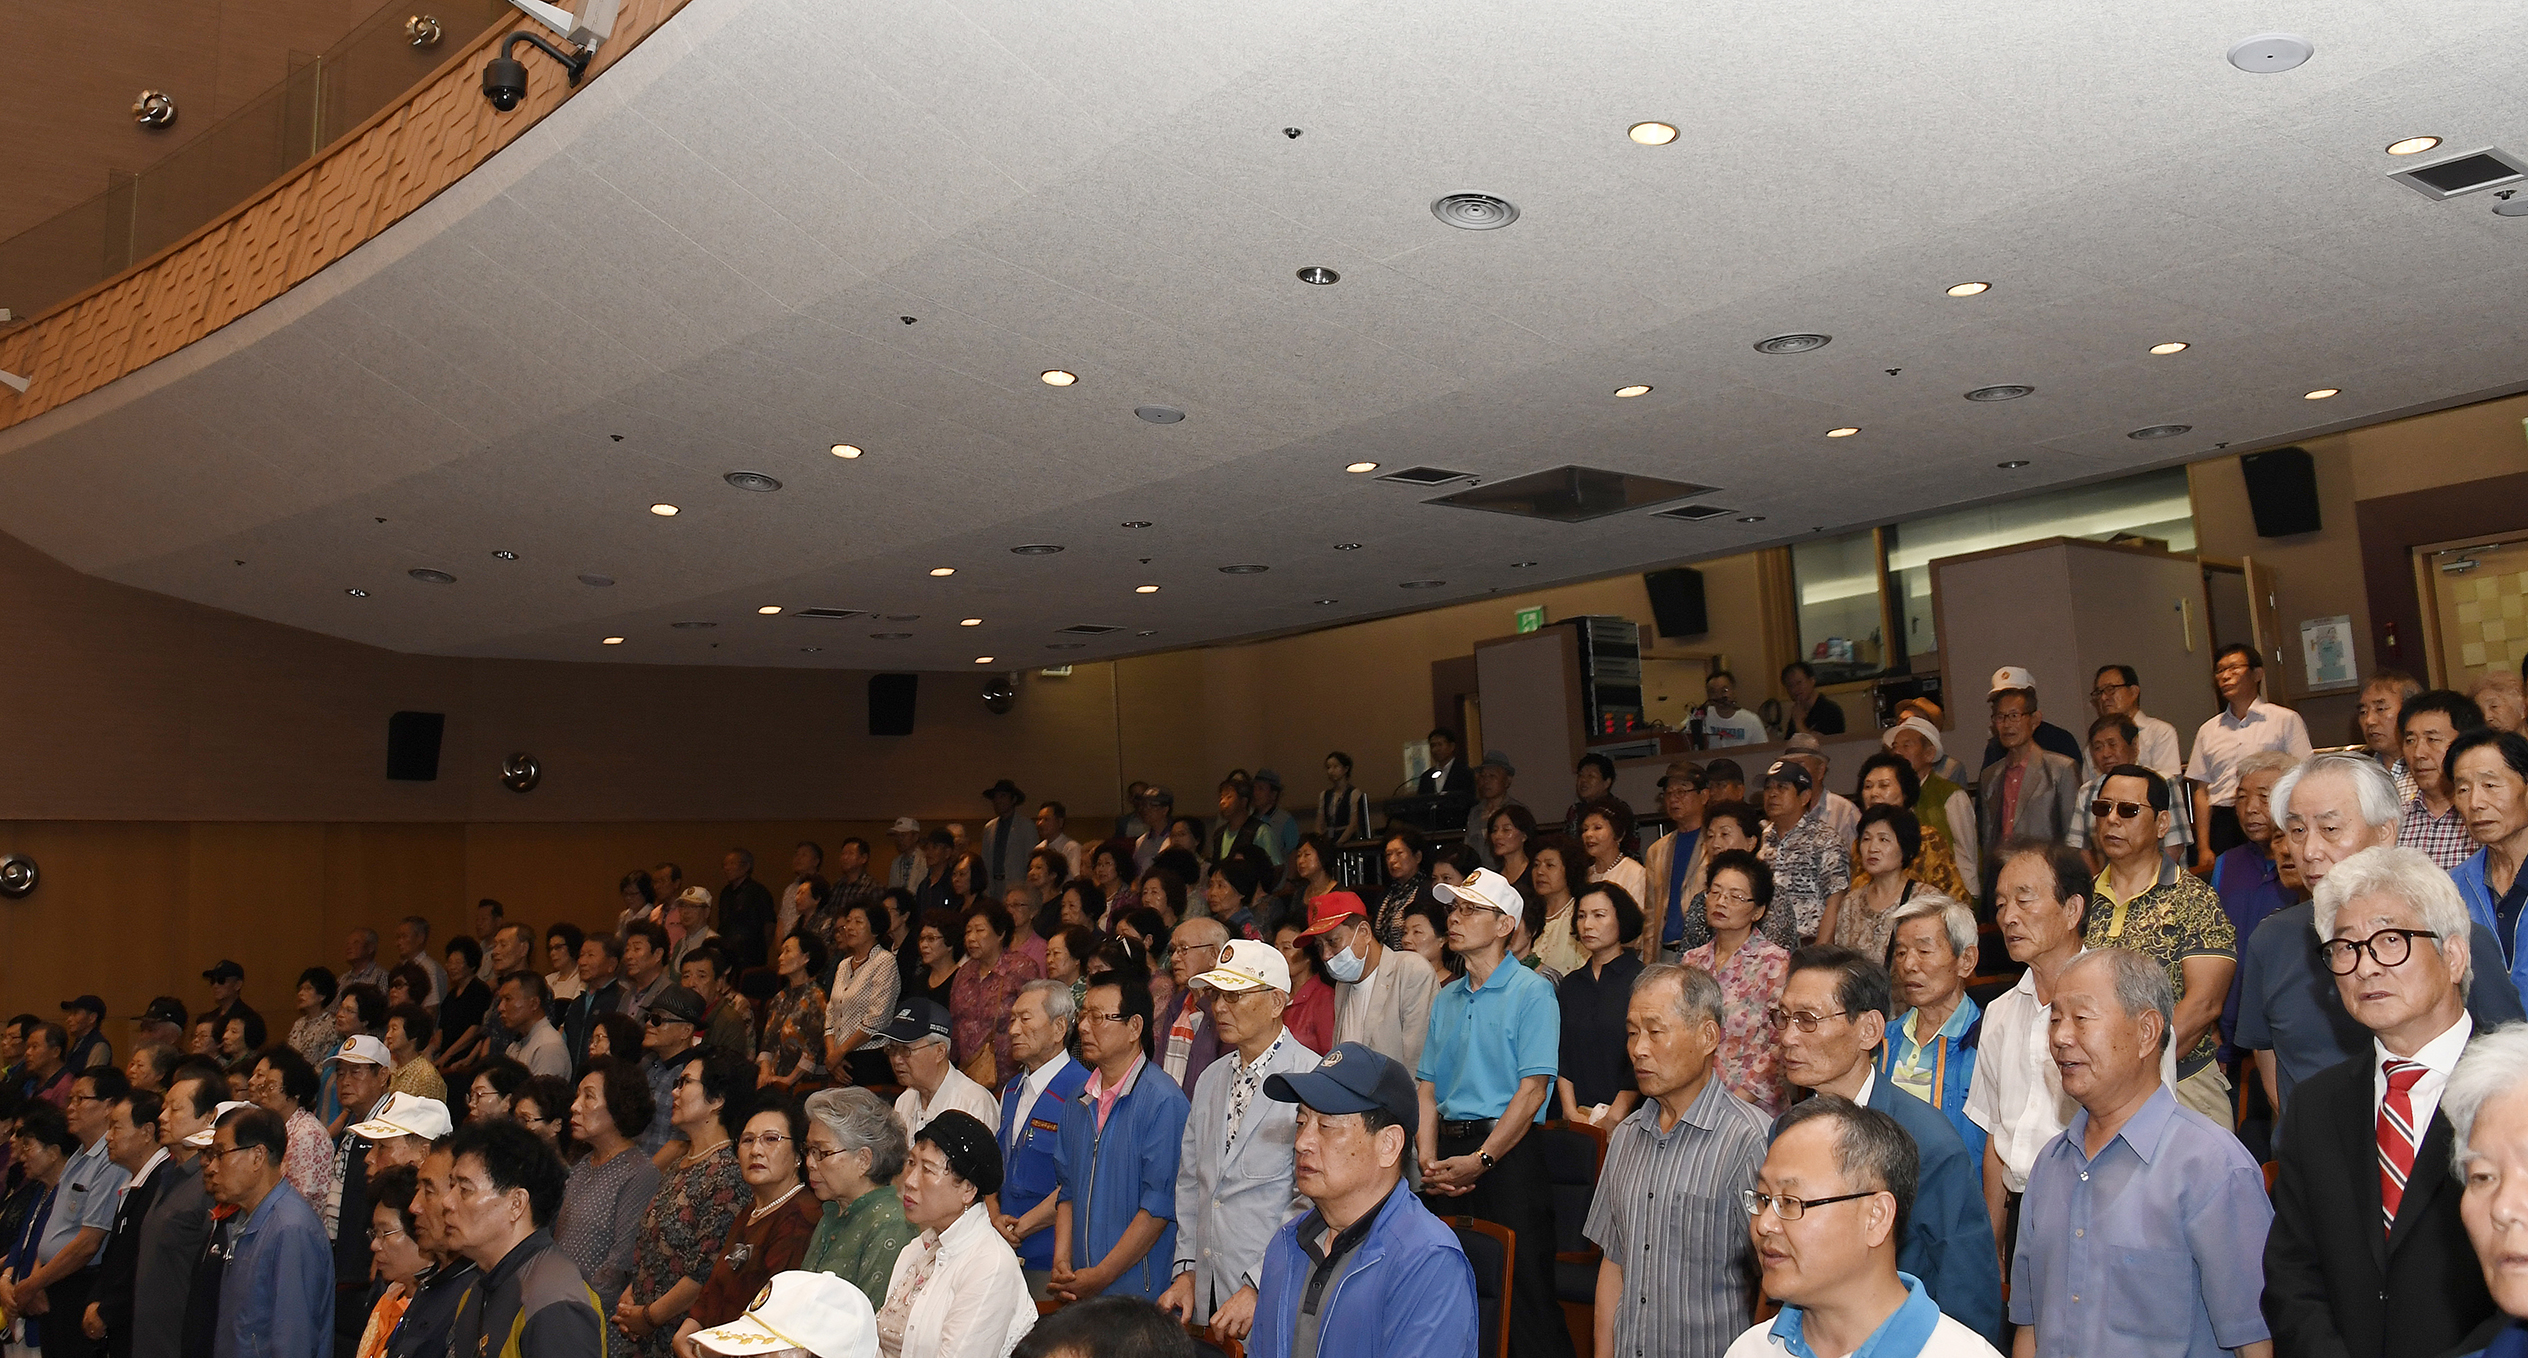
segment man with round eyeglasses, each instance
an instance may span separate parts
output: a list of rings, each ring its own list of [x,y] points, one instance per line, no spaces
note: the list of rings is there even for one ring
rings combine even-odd
[[[1859,1353],[1885,1358],[1996,1358],[1991,1344],[1939,1309],[1918,1279],[1898,1269],[1899,1248],[1915,1195],[1919,1166],[1914,1142],[1890,1116],[1823,1093],[1785,1113],[1754,1183],[1739,1194],[1767,1295],[1782,1302],[1779,1314],[1748,1329],[1728,1348],[1726,1358]]]
[[[2460,1190],[2445,1172],[2454,1136],[2440,1099],[2476,1026],[2465,1007],[2473,963],[2466,908],[2449,876],[2416,849],[2370,848],[2333,868],[2314,901],[2318,953],[2346,1010],[2370,1034],[2370,1051],[2301,1082],[2292,1109],[2292,1134],[2279,1149],[2273,1225],[2265,1247],[2265,1310],[2283,1352],[2423,1358],[2455,1348],[2495,1310],[2460,1216]]]
[[[2169,826],[2171,785],[2154,770],[2127,763],[2108,770],[2096,800],[2082,810],[2090,817],[2093,843],[2107,864],[2095,881],[2085,941],[2089,948],[2125,948],[2153,958],[2166,973],[2176,999],[2170,1048],[2176,1055],[2176,1095],[2180,1102],[2227,1128],[2233,1121],[2230,1083],[2217,1062],[2219,1017],[2237,964],[2237,933],[2210,886],[2173,862],[2162,844]]]

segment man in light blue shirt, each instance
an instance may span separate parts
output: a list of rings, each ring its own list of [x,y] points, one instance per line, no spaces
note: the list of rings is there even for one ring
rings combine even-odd
[[[2261,1307],[2263,1247],[2272,1215],[2260,1168],[2228,1130],[2178,1102],[2163,1084],[2160,1064],[2173,1019],[2174,991],[2158,963],[2125,949],[2094,949],[2066,968],[2054,984],[2052,1050],[2065,1093],[2081,1106],[2066,1129],[2040,1151],[2028,1176],[2011,1276],[2009,1319],[2023,1327],[2017,1350],[2023,1358],[2114,1354],[2121,1358],[2217,1358],[2233,1349],[2243,1358],[2269,1358],[2273,1345]]]
[[[106,1138],[113,1103],[130,1092],[121,1070],[104,1067],[82,1072],[74,1080],[63,1112],[68,1130],[82,1146],[66,1165],[35,1253],[38,1266],[16,1286],[21,1298],[44,1292],[48,1304],[47,1337],[63,1339],[64,1351],[81,1352],[82,1337],[75,1333],[89,1304],[101,1251],[112,1232],[116,1210],[130,1173],[112,1162]]]
[[[212,1164],[213,1197],[238,1211],[230,1226],[228,1258],[220,1280],[219,1324],[213,1358],[330,1358],[334,1345],[334,1274],[332,1248],[313,1209],[282,1175],[288,1133],[280,1118],[258,1107],[239,1107],[220,1117],[207,1158]]]

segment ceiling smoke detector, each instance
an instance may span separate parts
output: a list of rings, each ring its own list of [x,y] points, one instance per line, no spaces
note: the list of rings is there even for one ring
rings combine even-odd
[[[1966,400],[1982,403],[2004,402],[2030,396],[2035,390],[2032,386],[2017,384],[1999,384],[1973,389],[1963,394]]]
[[[452,584],[456,582],[456,577],[450,573],[428,568],[416,568],[408,571],[408,576],[417,581],[434,584]]]
[[[2154,440],[2174,437],[2190,432],[2193,426],[2184,424],[2161,424],[2138,429],[2128,432],[2127,438],[2137,440]]]
[[[1484,194],[1461,193],[1446,196],[1434,201],[1431,206],[1432,214],[1445,224],[1464,230],[1489,230],[1504,227],[1516,221],[1520,211],[1507,201]]]
[[[1802,332],[1777,335],[1757,341],[1752,347],[1758,352],[1770,355],[1785,355],[1811,352],[1824,347],[1831,342],[1831,335]]]
[[[775,478],[763,473],[751,471],[734,471],[724,475],[723,480],[732,487],[749,492],[766,493],[780,491],[783,483]]]
[[[2283,72],[2297,68],[2314,56],[2314,46],[2307,38],[2285,33],[2262,33],[2240,40],[2227,51],[2226,60],[2240,71],[2258,74]]]
[[[1048,556],[1060,553],[1064,550],[1063,546],[1050,544],[1027,544],[1014,547],[1010,549],[1013,554],[1025,556]]]

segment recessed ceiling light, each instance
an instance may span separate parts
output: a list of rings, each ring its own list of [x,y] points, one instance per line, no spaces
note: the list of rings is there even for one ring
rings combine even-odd
[[[1974,389],[1963,394],[1966,400],[1982,403],[2000,402],[2019,399],[2034,393],[2034,387],[2021,384],[1998,384]]]
[[[1766,516],[1760,515],[1743,515],[1737,517],[1735,521],[1741,523],[1756,523],[1764,521]]]
[[[784,483],[762,472],[740,470],[724,474],[724,482],[737,489],[758,493],[778,492]]]
[[[1048,556],[1061,553],[1064,549],[1061,545],[1050,544],[1024,544],[1010,549],[1012,553],[1024,556]]]
[[[1355,542],[1334,544],[1334,550],[1341,551],[1350,551],[1359,550],[1363,544]]]
[[[1135,636],[1139,638],[1147,638],[1157,635],[1157,629],[1146,629],[1135,632]]]
[[[452,584],[456,582],[456,577],[450,573],[428,568],[415,568],[406,572],[410,578],[424,583],[441,584]]]
[[[1639,384],[1632,384],[1617,388],[1613,393],[1617,398],[1630,398],[1648,394],[1653,388],[1647,385]]]
[[[1522,569],[1534,567],[1539,563],[1531,560],[1529,561],[1519,561],[1510,563],[1510,568],[1515,569]]]
[[[1051,369],[1040,372],[1040,380],[1049,386],[1066,387],[1076,384],[1079,379],[1076,374],[1066,370]]]
[[[1159,592],[1161,587],[1154,584],[1143,584],[1135,587],[1135,592],[1141,594],[1153,594]]]
[[[1636,143],[1647,146],[1657,146],[1669,144],[1677,139],[1678,131],[1674,126],[1663,122],[1646,121],[1632,125],[1628,130],[1628,137]]]
[[[649,507],[652,514],[663,517],[673,517],[680,512],[678,507],[672,504],[664,503],[655,503]]]
[[[820,652],[822,648],[818,646],[805,646],[798,649],[803,653],[807,653],[811,654]]]
[[[602,639],[601,644],[610,646],[624,644],[625,638],[621,636],[609,636]]]
[[[2405,156],[2417,154],[2433,149],[2441,144],[2442,138],[2435,136],[2419,136],[2401,139],[2388,145],[2385,149],[2386,153],[2395,156]]]
[[[856,459],[862,456],[863,450],[857,446],[845,443],[836,443],[831,446],[830,451],[833,456],[845,459]]]
[[[956,572],[954,567],[935,567],[928,572],[933,577],[944,577],[953,576]]]
[[[1833,438],[1843,438],[1853,436],[1861,432],[1859,427],[1853,426],[1845,426],[1832,429],[1826,432],[1826,437]]]
[[[1400,582],[1399,588],[1421,590],[1443,587],[1447,582],[1443,580],[1429,579]]]
[[[1221,573],[1235,575],[1255,575],[1267,572],[1269,567],[1262,564],[1247,563],[1223,566],[1218,568]]]
[[[1784,355],[1811,352],[1824,347],[1832,341],[1830,336],[1818,333],[1799,332],[1778,335],[1759,340],[1753,346],[1757,352],[1772,355]]]
[[[2128,431],[2127,437],[2136,440],[2154,440],[2175,437],[2191,431],[2192,426],[2184,424],[2161,424]]]
[[[1998,469],[2009,470],[2023,469],[2031,464],[2025,459],[2014,459],[2000,462],[1995,464]]]
[[[2310,390],[2304,394],[2303,399],[2308,400],[2320,400],[2330,398],[2340,394],[2340,389],[2328,387]]]
[[[960,626],[971,627],[981,625],[984,620],[980,618],[968,618],[960,620]]]
[[[496,550],[493,554],[497,560],[514,561],[518,559],[517,553],[506,550]]]
[[[2186,351],[2190,346],[2187,342],[2170,341],[2157,344],[2150,347],[2148,352],[2153,355],[2162,356],[2171,355]]]
[[[1952,285],[1946,289],[1946,295],[1955,298],[1967,297],[1981,294],[1989,290],[1991,286],[1987,281],[1970,281]]]
[[[973,663],[980,664],[991,664],[995,658],[986,654],[985,656],[976,656]]]
[[[594,574],[581,574],[577,578],[581,584],[591,587],[611,587],[617,582],[611,577]]]
[[[1130,520],[1121,522],[1119,526],[1126,529],[1139,529],[1151,527],[1151,522],[1143,520]]]
[[[1332,598],[1321,598],[1313,601],[1315,604],[1320,606],[1337,604],[1339,600]]]
[[[778,605],[763,605],[756,610],[759,615],[771,616],[780,614],[784,608]]]
[[[1376,471],[1380,464],[1373,461],[1359,461],[1347,465],[1345,469],[1348,473],[1359,474]]]
[[[1340,281],[1340,274],[1335,270],[1322,266],[1306,266],[1296,271],[1296,277],[1302,282],[1320,286],[1331,285]]]
[[[345,593],[350,596],[357,598],[364,598],[368,597],[368,591],[357,587],[345,589]]]

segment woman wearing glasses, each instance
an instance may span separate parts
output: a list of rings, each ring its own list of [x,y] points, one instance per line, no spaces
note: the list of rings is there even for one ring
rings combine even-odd
[[[824,1202],[819,1223],[798,1268],[836,1275],[858,1287],[869,1300],[873,1311],[884,1304],[895,1260],[916,1233],[906,1221],[894,1182],[903,1167],[907,1152],[906,1138],[890,1104],[863,1088],[822,1090],[806,1097],[808,1121],[803,1159],[813,1193]]]
[[[1780,1113],[1786,1099],[1771,1011],[1776,1006],[1787,979],[1789,952],[1758,929],[1773,900],[1772,870],[1747,850],[1733,849],[1713,857],[1704,901],[1711,940],[1684,952],[1682,964],[1707,971],[1719,983],[1724,997],[1720,1042],[1713,1060],[1722,1086],[1770,1116]]]
[[[663,1169],[660,1191],[648,1203],[635,1239],[633,1278],[613,1307],[613,1320],[634,1342],[642,1358],[671,1358],[670,1337],[682,1316],[696,1302],[719,1257],[719,1248],[744,1211],[750,1194],[732,1142],[746,1124],[754,1086],[754,1067],[743,1059],[721,1049],[705,1048],[685,1062],[672,1087],[671,1123],[690,1151]]]
[[[679,1358],[702,1358],[688,1337],[697,1330],[735,1322],[777,1274],[797,1268],[819,1223],[821,1205],[802,1177],[801,1153],[806,1133],[806,1118],[797,1100],[782,1097],[777,1104],[759,1109],[746,1121],[737,1141],[741,1173],[753,1197],[725,1239],[706,1285],[678,1327],[674,1347]]]
[[[660,1173],[633,1141],[654,1117],[655,1104],[644,1077],[632,1062],[599,1055],[579,1081],[570,1110],[572,1139],[586,1151],[571,1168],[562,1205],[554,1221],[555,1243],[578,1268],[604,1308],[613,1308],[633,1276],[634,1246],[648,1203],[660,1193]],[[620,1327],[608,1326],[608,1353],[629,1354],[631,1342]]]

